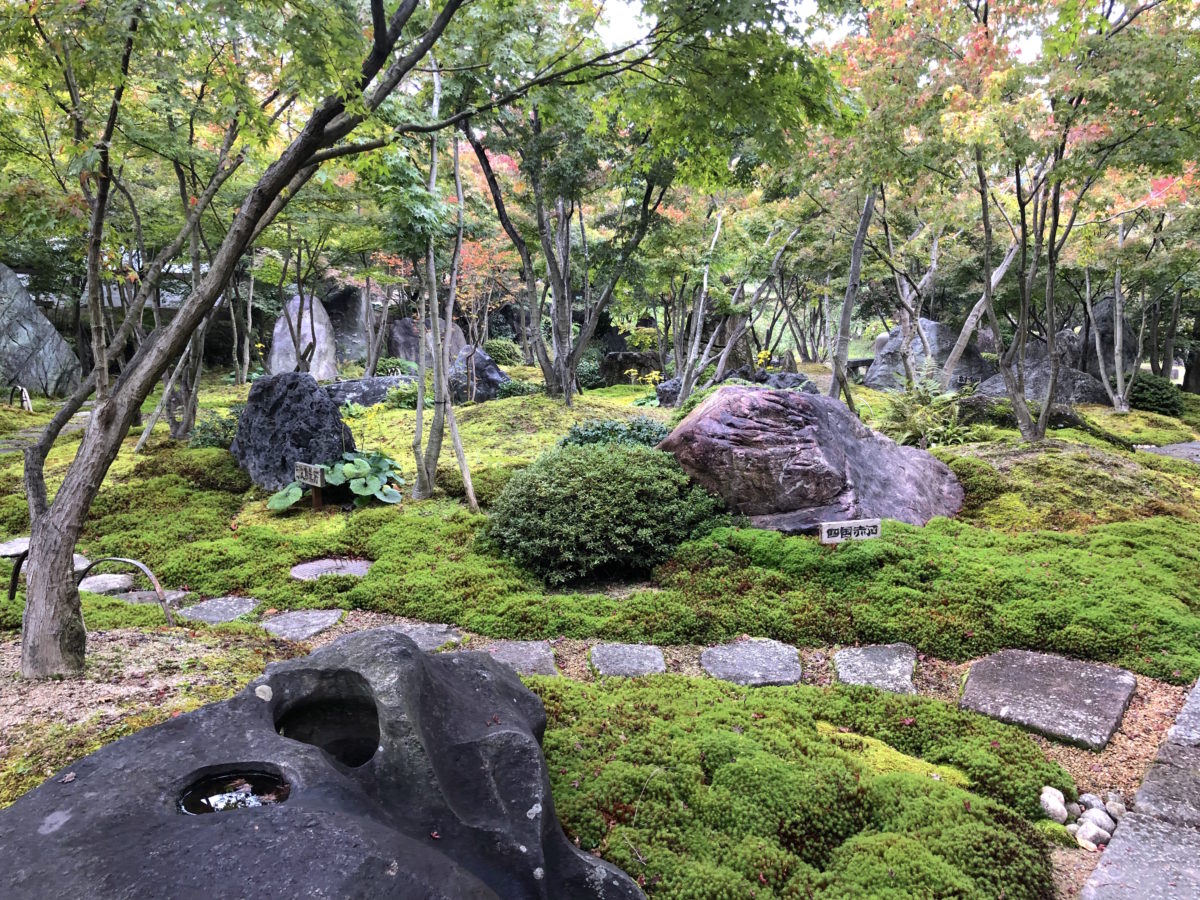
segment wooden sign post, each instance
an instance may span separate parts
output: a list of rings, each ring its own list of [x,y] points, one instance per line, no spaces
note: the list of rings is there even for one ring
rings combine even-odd
[[[312,498],[312,506],[314,510],[321,510],[323,506],[322,490],[325,485],[325,472],[323,466],[307,463],[295,462],[295,477],[296,481],[311,488]]]
[[[821,523],[819,527],[820,543],[825,544],[831,544],[836,545],[848,540],[863,540],[881,537],[881,519],[863,519],[838,522],[829,522]]]

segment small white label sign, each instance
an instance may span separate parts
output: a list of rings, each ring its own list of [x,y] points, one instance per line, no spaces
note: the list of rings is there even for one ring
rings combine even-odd
[[[881,519],[863,519],[837,522],[825,522],[820,524],[819,529],[820,543],[825,544],[836,544],[849,540],[865,540],[881,537]]]
[[[318,465],[299,462],[295,462],[295,480],[299,483],[316,487],[325,487],[325,473],[323,468]]]

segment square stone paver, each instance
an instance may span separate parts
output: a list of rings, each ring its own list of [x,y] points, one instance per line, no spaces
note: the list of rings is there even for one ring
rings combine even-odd
[[[1080,894],[1082,900],[1191,900],[1200,896],[1200,830],[1176,826],[1136,812],[1131,812],[1122,818],[1110,842]]]
[[[304,641],[323,631],[336,625],[343,615],[342,610],[299,610],[280,614],[264,620],[262,626],[266,631],[276,637],[294,641]]]
[[[868,686],[891,692],[909,694],[916,694],[912,679],[916,658],[916,650],[905,642],[843,649],[835,653],[834,660],[837,681],[841,683]]]
[[[158,604],[160,600],[156,592],[152,590],[139,590],[113,595],[114,598],[130,604]],[[177,590],[164,591],[164,596],[167,604],[175,606],[190,596],[189,592]]]
[[[1078,661],[1052,655],[1019,650],[1005,650],[982,659],[972,666],[960,705],[1002,721],[1023,726],[1047,736],[1095,750],[1101,750],[1119,727],[1124,713],[1136,689],[1136,680],[1132,673],[1112,666]]]
[[[79,584],[79,590],[97,594],[118,594],[129,591],[133,588],[134,580],[132,574],[101,574],[85,577]]]
[[[457,644],[462,642],[462,633],[451,625],[431,623],[401,623],[386,627],[404,634],[413,640],[420,649],[427,652],[437,649],[447,644]]]
[[[802,674],[801,666],[796,648],[771,639],[745,639],[709,648],[702,652],[700,662],[703,669],[712,677],[741,685],[752,686],[785,685],[799,682]]]
[[[291,570],[291,577],[301,580],[314,580],[325,575],[334,575],[356,577],[362,577],[367,574],[372,564],[371,560],[340,558],[330,558],[314,560],[296,565]]]
[[[558,675],[552,651],[547,641],[499,641],[483,649],[489,653],[498,661],[514,669],[519,675]]]
[[[208,600],[185,608],[179,611],[181,616],[212,624],[219,624],[232,621],[253,611],[258,605],[258,601],[248,597],[223,597]]]
[[[1200,680],[1193,687],[1168,734],[1168,739],[1175,743],[1195,747],[1200,747]]]
[[[666,672],[666,668],[662,651],[657,646],[641,644],[609,644],[596,644],[591,651],[591,662],[601,676],[620,676],[633,677]]]

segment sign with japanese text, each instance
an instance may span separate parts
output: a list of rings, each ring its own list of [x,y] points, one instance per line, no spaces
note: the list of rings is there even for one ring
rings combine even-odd
[[[825,544],[836,544],[849,540],[863,540],[881,537],[881,519],[864,519],[838,522],[831,522],[821,523],[819,527],[820,543]]]

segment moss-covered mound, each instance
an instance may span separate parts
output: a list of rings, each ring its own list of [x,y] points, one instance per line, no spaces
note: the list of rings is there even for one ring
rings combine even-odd
[[[569,834],[634,875],[650,896],[677,898],[894,897],[1049,898],[1052,894],[1048,852],[1039,832],[1011,807],[979,793],[1004,782],[1030,796],[1022,810],[1028,815],[1043,782],[1071,787],[1066,773],[1042,760],[1032,740],[1015,730],[946,708],[942,703],[901,698],[875,706],[860,692],[830,692],[809,688],[745,689],[714,682],[667,676],[636,682],[582,685],[558,679],[536,679],[533,686],[545,702],[550,722],[545,742],[557,810]],[[849,733],[851,727],[912,735],[897,750],[862,752],[857,744],[879,744]],[[972,792],[955,785],[929,762],[953,761],[963,766]],[[838,742],[829,735],[834,725],[844,729]]]

